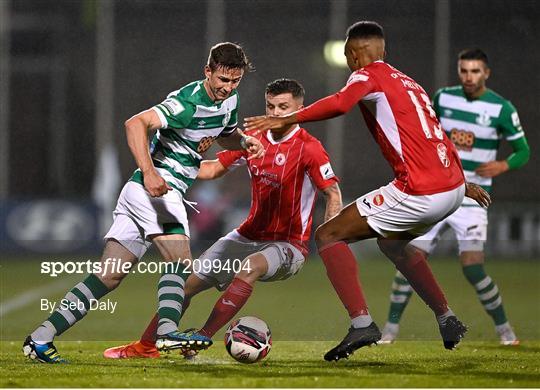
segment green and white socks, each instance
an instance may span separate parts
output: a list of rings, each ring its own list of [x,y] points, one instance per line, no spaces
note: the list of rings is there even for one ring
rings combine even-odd
[[[158,284],[158,299],[159,303],[158,310],[159,321],[158,322],[157,335],[162,336],[178,330],[178,325],[183,312],[184,292],[184,287],[188,274],[183,272],[185,268],[181,263],[170,263],[171,267],[164,272],[161,277]]]
[[[492,318],[495,324],[495,328],[501,339],[501,343],[508,345],[515,345],[519,343],[507,319],[497,285],[493,281],[485,272],[482,264],[474,264],[462,268],[464,274],[469,283],[474,287],[478,297],[485,310]],[[381,343],[391,343],[396,338],[399,331],[399,322],[412,294],[413,290],[401,273],[397,272],[392,283],[392,292],[390,298],[391,303],[387,321],[383,329]]]
[[[405,277],[398,271],[395,276],[392,285],[392,291],[390,297],[390,308],[388,316],[388,322],[395,324],[399,324],[402,315],[413,293],[413,289]]]
[[[60,302],[57,309],[31,334],[32,340],[38,344],[45,344],[52,341],[56,335],[60,335],[85,316],[91,305],[108,293],[110,291],[96,275],[90,274],[86,279],[79,283],[72,289],[71,289]]]
[[[395,339],[399,331],[399,323],[402,315],[413,293],[413,289],[405,277],[398,271],[397,271],[392,284],[392,291],[390,297],[390,306],[387,321],[382,331],[382,336],[379,343],[384,344],[392,343]]]
[[[497,286],[488,275],[487,276],[484,270],[483,264],[473,264],[475,265],[463,266],[463,273],[467,279],[475,289],[478,297],[485,310],[492,318],[496,326],[504,324],[508,321],[502,304],[502,300]]]

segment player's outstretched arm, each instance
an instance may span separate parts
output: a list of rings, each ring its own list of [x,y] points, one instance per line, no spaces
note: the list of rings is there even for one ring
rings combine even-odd
[[[257,139],[251,136],[244,134],[244,132],[238,128],[237,128],[235,132],[228,136],[224,137],[220,137],[216,140],[222,148],[229,150],[236,150],[245,149],[250,155],[248,158],[248,160],[255,158],[261,158],[264,154],[264,148],[261,142]]]
[[[325,222],[332,218],[339,213],[343,206],[341,194],[339,185],[336,183],[326,188],[322,191],[325,197],[326,205],[325,213],[324,218],[324,222]]]
[[[333,118],[347,113],[364,96],[373,89],[371,82],[354,82],[347,85],[338,92],[334,94],[321,99],[310,105],[296,112],[281,117],[269,116],[260,116],[245,118],[244,123],[245,130],[261,130],[276,129],[296,123],[300,123],[324,120]]]
[[[470,183],[466,183],[466,189],[465,196],[473,199],[480,205],[487,208],[491,203],[491,199],[489,193],[480,186],[476,184]]]
[[[205,180],[209,180],[216,179],[222,176],[228,172],[228,169],[223,166],[219,159],[213,160],[202,160],[197,177],[197,179]]]
[[[151,196],[158,197],[163,195],[172,189],[158,173],[154,166],[149,152],[148,137],[149,132],[153,131],[161,127],[160,119],[154,110],[149,109],[133,116],[125,122],[125,128],[128,145],[135,160],[137,165],[143,174],[144,182],[144,186]]]
[[[256,130],[257,132],[264,131],[271,129],[277,129],[297,123],[296,113],[292,113],[287,115],[281,116],[267,116],[267,115],[245,118],[244,127],[248,130]]]

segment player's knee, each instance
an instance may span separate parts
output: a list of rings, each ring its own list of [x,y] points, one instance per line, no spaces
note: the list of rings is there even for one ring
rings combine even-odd
[[[96,275],[109,290],[110,291],[115,289],[121,282],[125,276],[126,275],[114,274],[105,274],[103,275]]]
[[[334,224],[324,223],[317,228],[315,232],[315,240],[318,247],[320,248],[323,246],[339,240],[339,233],[337,229],[332,225]]]
[[[189,299],[190,299],[195,295],[195,291],[189,283],[186,283],[185,287],[184,288],[184,300]]]
[[[393,261],[395,261],[393,259],[396,255],[395,249],[393,247],[390,241],[388,240],[381,239],[377,239],[377,244],[381,252],[387,257]]]
[[[404,246],[401,242],[397,240],[377,239],[377,243],[379,248],[384,255],[388,258],[399,268],[399,266],[410,260],[414,256],[408,256],[406,250]]]
[[[463,267],[465,267],[478,264],[483,264],[484,262],[484,252],[482,251],[465,251],[460,254],[460,260]]]
[[[248,258],[243,261],[242,265],[242,269],[237,273],[236,273],[235,277],[240,279],[248,283],[253,283],[263,276],[267,271],[268,267],[266,263],[261,261],[253,261]]]

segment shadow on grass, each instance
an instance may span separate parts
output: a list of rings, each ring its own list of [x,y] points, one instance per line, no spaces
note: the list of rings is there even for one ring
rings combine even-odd
[[[478,349],[498,351],[507,353],[508,352],[531,353],[540,353],[540,347],[530,346],[526,345],[524,342],[523,344],[515,346],[493,345],[485,345],[478,347]]]
[[[540,381],[540,374],[530,373],[530,367],[524,368],[524,372],[515,372],[511,370],[493,371],[486,371],[482,368],[488,363],[482,359],[468,358],[458,362],[442,362],[440,367],[433,366],[433,360],[427,359],[412,363],[408,362],[392,363],[376,361],[362,361],[354,360],[335,362],[330,362],[307,360],[300,360],[295,362],[275,360],[253,365],[246,365],[234,363],[198,363],[179,361],[157,361],[153,364],[145,365],[135,364],[135,361],[123,361],[119,365],[117,360],[115,366],[105,363],[87,363],[88,366],[101,367],[119,371],[127,367],[143,371],[152,370],[159,371],[159,375],[184,373],[197,375],[203,372],[207,376],[218,379],[235,378],[243,377],[254,379],[263,379],[301,377],[307,378],[314,377],[336,377],[355,376],[363,374],[375,375],[408,376],[414,375],[433,378],[446,377],[452,381],[474,377],[480,379],[503,381],[512,380],[516,383],[527,381]]]

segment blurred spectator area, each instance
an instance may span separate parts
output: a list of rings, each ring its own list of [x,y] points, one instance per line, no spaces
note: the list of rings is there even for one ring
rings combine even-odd
[[[4,207],[12,200],[55,199],[96,203],[96,186],[110,192],[98,209],[107,209],[135,167],[125,141],[123,122],[132,115],[158,103],[170,92],[193,80],[201,78],[209,47],[216,42],[228,40],[242,44],[257,70],[245,76],[239,88],[241,99],[240,118],[264,112],[264,86],[278,77],[296,78],[306,87],[306,104],[338,89],[348,78],[347,69],[330,67],[324,59],[323,48],[327,40],[344,38],[346,27],[357,20],[366,19],[376,20],[384,26],[387,39],[387,61],[420,82],[430,94],[443,85],[457,84],[455,57],[461,49],[477,45],[489,54],[492,71],[488,86],[512,101],[518,110],[532,149],[532,158],[526,167],[496,179],[493,196],[495,202],[491,214],[490,237],[500,237],[493,241],[522,237],[533,242],[538,254],[538,222],[540,205],[537,146],[540,140],[539,124],[540,56],[540,5],[535,0],[423,0],[407,1],[375,0],[349,1],[297,0],[210,0],[204,1],[140,0],[0,0],[1,43],[0,130],[0,194]],[[360,113],[355,108],[344,119],[305,125],[328,148],[339,176],[344,197],[350,200],[391,180],[391,172],[360,118]],[[231,221],[241,219],[250,202],[247,175],[236,172],[210,186],[191,189],[188,198],[198,201],[214,196],[203,216],[193,217],[193,224],[207,227],[214,235],[231,227]],[[117,170],[117,178],[99,178]],[[504,145],[499,156],[506,156],[510,149]],[[105,144],[112,148],[104,158]],[[212,148],[208,156],[212,158],[218,148]]]

